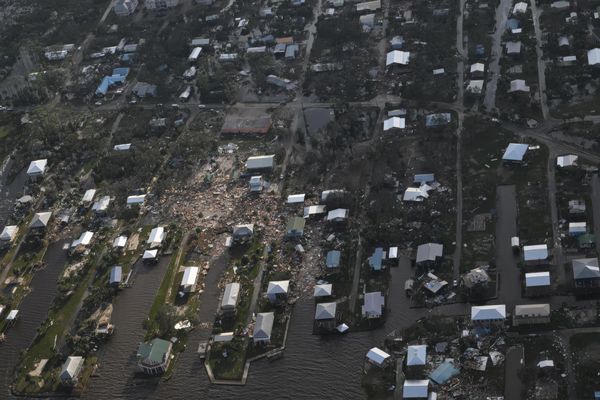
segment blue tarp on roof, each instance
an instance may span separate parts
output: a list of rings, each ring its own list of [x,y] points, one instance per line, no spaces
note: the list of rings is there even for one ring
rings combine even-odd
[[[96,91],[96,95],[105,95],[110,87],[116,83],[121,83],[125,82],[127,76],[130,70],[129,68],[114,68],[111,76],[105,76],[98,87]]]
[[[381,270],[383,257],[383,248],[376,248],[372,256],[368,258],[369,264],[373,270],[377,271]]]
[[[329,268],[334,268],[339,266],[340,262],[340,258],[341,254],[340,251],[334,250],[327,252],[327,258],[326,263]]]
[[[455,367],[453,361],[445,361],[430,374],[428,377],[436,383],[441,385],[460,373],[459,369]]]
[[[521,22],[517,19],[512,18],[507,20],[506,25],[507,29],[511,29],[510,30],[519,28],[520,23]]]

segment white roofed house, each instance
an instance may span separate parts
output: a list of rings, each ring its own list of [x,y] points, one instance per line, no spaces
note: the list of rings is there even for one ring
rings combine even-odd
[[[96,189],[88,189],[84,194],[82,198],[82,203],[84,206],[88,206],[93,200],[96,193]]]
[[[284,281],[270,281],[268,284],[267,293],[267,297],[271,303],[275,304],[281,301],[285,301],[287,299],[289,288],[289,279]]]
[[[263,176],[258,175],[256,176],[252,176],[249,181],[249,189],[251,193],[261,193],[264,187],[264,181],[262,177]]]
[[[337,304],[334,302],[327,303],[318,303],[316,306],[314,320],[314,328],[316,332],[328,332],[334,330],[336,326],[336,316]]]
[[[253,342],[256,344],[263,343],[267,344],[271,341],[271,336],[274,320],[274,312],[268,312],[264,313],[257,313],[256,320],[253,333]]]
[[[481,63],[475,63],[470,66],[470,73],[472,78],[482,78],[485,72],[485,64]]]
[[[37,230],[41,231],[45,230],[49,223],[50,219],[52,215],[52,212],[38,212],[40,213],[35,213],[33,217],[29,226],[30,230]]]
[[[432,266],[437,264],[443,256],[443,244],[430,243],[420,245],[417,249],[416,262],[417,266]]]
[[[185,293],[189,293],[195,291],[198,278],[199,274],[199,268],[195,266],[189,266],[185,267],[183,276],[180,285],[180,290]]]
[[[275,155],[266,155],[264,156],[257,156],[249,157],[245,163],[245,167],[248,172],[259,171],[269,171],[273,169],[275,165]]]
[[[45,172],[47,165],[47,159],[41,159],[39,160],[31,161],[31,162],[27,170],[27,176],[33,179],[43,176]]]
[[[544,265],[549,263],[549,253],[548,248],[546,244],[542,244],[538,245],[529,245],[523,247],[523,255],[525,264],[531,266],[540,265]]]
[[[519,41],[513,42],[515,41],[510,41],[505,44],[506,52],[509,55],[514,55],[512,56],[519,55],[521,52],[521,42]]]
[[[305,194],[294,194],[292,195],[288,195],[287,200],[287,204],[303,204],[305,200]]]
[[[525,155],[529,148],[529,144],[515,143],[509,143],[509,144],[504,153],[502,158],[503,162],[510,163],[522,163]]]
[[[558,156],[557,159],[557,166],[563,168],[572,167],[577,165],[578,156],[570,154],[571,155],[566,155]]]
[[[427,345],[411,345],[413,346],[408,346],[407,351],[406,366],[422,366],[426,365],[427,361]]]
[[[541,272],[533,272],[525,274],[525,288],[527,295],[543,295],[548,293],[551,289],[551,279],[549,271],[545,271]]]
[[[71,243],[71,249],[76,251],[86,247],[89,245],[94,234],[94,233],[90,231],[86,231],[81,234],[79,238],[75,240]]]
[[[406,125],[405,124],[405,118],[397,117],[392,117],[385,120],[384,121],[384,126],[382,130],[387,131],[395,129],[405,129]]]
[[[156,248],[161,246],[164,239],[165,239],[166,235],[164,227],[159,226],[152,229],[148,238],[147,243],[150,249]]]
[[[395,66],[397,65],[404,66],[408,65],[410,57],[410,53],[405,51],[394,50],[387,53],[386,58],[386,67]]]
[[[315,298],[320,297],[327,297],[332,295],[332,289],[333,285],[331,284],[317,284],[319,285],[315,285],[314,292],[314,296]]]
[[[408,379],[404,381],[403,390],[403,399],[414,399],[412,398],[421,399],[427,399],[429,395],[428,391],[429,383],[429,379],[421,380],[408,380]]]
[[[569,236],[576,237],[585,234],[587,231],[587,223],[585,222],[570,222],[568,226],[568,230]]]
[[[382,350],[376,347],[372,347],[368,352],[366,356],[366,360],[371,364],[379,367],[383,367],[387,365],[387,364],[391,359],[391,355]]]
[[[600,65],[600,48],[596,48],[589,50],[587,54],[588,64],[591,66],[595,66]]]
[[[127,197],[126,203],[128,207],[131,207],[135,205],[140,205],[140,206],[144,204],[146,195],[144,194],[142,195],[132,195]]]
[[[222,313],[228,313],[233,314],[235,312],[239,298],[240,288],[241,288],[240,284],[236,282],[233,282],[226,285],[225,288],[223,297],[220,308]]]
[[[113,150],[116,151],[129,151],[131,148],[131,143],[127,143],[123,144],[118,144],[113,147]]]
[[[350,210],[346,209],[345,209],[340,208],[329,211],[327,217],[327,221],[336,223],[345,222],[347,219]]]
[[[18,233],[18,226],[14,225],[8,225],[10,226],[5,226],[0,234],[0,241],[7,243],[10,243],[14,241]]]
[[[530,91],[530,87],[526,84],[525,80],[519,79],[515,79],[510,82],[510,87],[508,91],[510,93],[529,93]]]
[[[156,262],[158,259],[158,251],[157,249],[154,249],[150,250],[145,250],[142,256],[142,258],[143,262],[148,263]]]
[[[372,319],[376,318],[380,318],[383,314],[385,306],[385,298],[381,292],[370,292],[364,294],[363,304],[361,308],[361,313],[363,318]]]
[[[133,14],[138,4],[138,0],[117,0],[114,4],[113,8],[116,15],[121,17],[126,16]]]
[[[468,84],[467,83],[466,91],[467,93],[476,96],[481,95],[483,92],[484,85],[484,81],[482,80],[470,80]]]
[[[125,236],[122,235],[114,239],[113,244],[113,248],[119,250],[120,250],[124,249],[127,243],[128,238]]]
[[[422,185],[419,187],[408,187],[405,191],[402,200],[404,201],[417,202],[421,202],[429,197],[428,191],[429,185]]]
[[[84,358],[80,356],[69,356],[65,362],[62,366],[59,376],[62,385],[67,386],[72,386],[76,385],[78,381],[85,362]]]
[[[502,305],[476,306],[472,306],[471,311],[471,323],[479,325],[502,325],[506,318],[506,307],[503,303]]]
[[[120,266],[113,266],[111,269],[109,276],[109,285],[112,286],[118,286],[121,284],[122,278],[122,267]]]
[[[514,6],[513,10],[513,14],[524,14],[527,10],[527,8],[528,4],[524,2],[517,2]]]
[[[110,202],[111,201],[110,196],[103,196],[94,203],[92,207],[92,211],[98,215],[105,214],[109,206]]]

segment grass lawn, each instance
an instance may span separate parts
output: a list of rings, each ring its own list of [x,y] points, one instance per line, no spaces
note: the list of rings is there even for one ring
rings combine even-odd
[[[236,337],[231,342],[221,343],[213,343],[210,350],[208,362],[216,379],[229,380],[241,380],[247,356],[248,338],[242,338]]]

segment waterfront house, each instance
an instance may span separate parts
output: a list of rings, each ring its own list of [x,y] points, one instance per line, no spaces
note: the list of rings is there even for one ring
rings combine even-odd
[[[427,243],[418,246],[417,250],[416,261],[416,265],[419,266],[429,267],[437,265],[443,255],[443,244],[431,243]]]
[[[62,366],[59,376],[60,381],[62,385],[67,386],[72,386],[76,385],[78,381],[85,362],[84,358],[80,356],[69,356]]]
[[[286,233],[286,237],[291,239],[296,238],[300,238],[303,236],[305,224],[306,220],[301,217],[294,216],[289,218],[287,224]]]
[[[333,270],[338,269],[340,265],[341,253],[340,251],[336,250],[332,250],[327,253],[326,258],[326,265],[328,270]]]
[[[314,292],[314,296],[315,298],[320,297],[327,297],[332,295],[332,289],[333,285],[331,284],[318,284],[320,285],[315,285]]]
[[[479,325],[502,325],[506,318],[506,306],[503,304],[499,305],[479,306],[471,306],[471,323]]]
[[[141,343],[138,348],[137,355],[139,369],[145,374],[154,376],[162,374],[166,371],[170,362],[172,349],[172,342],[158,338],[155,338],[148,342]]]
[[[121,283],[122,279],[122,267],[120,266],[113,266],[111,269],[109,276],[109,285],[118,287]]]
[[[165,237],[165,232],[164,227],[159,226],[152,229],[148,238],[147,243],[150,249],[156,248],[161,246],[163,241]]]
[[[600,270],[598,258],[583,258],[581,259],[574,259],[572,262],[574,285],[576,292],[584,294],[590,292],[597,292],[600,288]]]
[[[180,290],[185,293],[189,293],[195,291],[196,287],[197,280],[199,275],[199,268],[195,266],[189,266],[185,267],[183,276],[180,285]]]
[[[391,355],[382,350],[376,347],[372,347],[368,352],[366,356],[367,362],[371,364],[379,367],[383,367],[387,365],[387,364],[391,359]]]
[[[271,281],[268,283],[267,294],[268,299],[272,303],[276,303],[282,301],[286,301],[289,289],[289,279],[284,281]]]
[[[47,159],[42,159],[40,160],[31,161],[31,162],[27,170],[27,173],[28,177],[34,179],[43,176],[45,172],[47,165]]]
[[[148,263],[156,262],[158,259],[158,252],[157,248],[152,250],[145,250],[142,257],[143,262]]]
[[[531,324],[544,324],[550,322],[550,316],[551,310],[549,304],[528,304],[524,305],[516,305],[513,317],[513,325],[516,326]]]
[[[5,226],[1,233],[0,234],[0,240],[4,242],[12,242],[16,238],[18,231],[18,226],[14,225],[8,225],[10,226]]]
[[[41,212],[39,213],[35,213],[29,226],[31,230],[41,231],[45,230],[49,223],[50,219],[52,215],[52,212]]]
[[[274,312],[267,312],[265,313],[257,313],[256,320],[253,335],[253,342],[256,344],[266,344],[270,343],[271,337],[274,321]]]
[[[233,282],[226,285],[225,288],[223,298],[221,302],[221,313],[227,313],[234,314],[236,309],[239,298],[240,288],[241,288],[240,284],[236,282]]]
[[[548,248],[546,244],[541,244],[539,245],[529,245],[523,247],[523,255],[525,264],[529,266],[544,265],[549,264],[549,255]]]
[[[406,366],[422,366],[426,364],[427,360],[427,345],[411,345],[413,346],[408,346],[407,351]]]
[[[408,379],[404,381],[403,390],[403,399],[428,399],[428,394],[429,380],[408,380]]]
[[[529,144],[515,143],[509,143],[509,144],[504,153],[502,158],[503,162],[508,163],[522,163],[525,155],[529,148]]]
[[[334,302],[327,303],[320,303],[316,305],[314,321],[314,327],[316,332],[329,332],[335,329],[336,325],[336,316],[337,304]]]
[[[379,318],[382,316],[385,305],[385,298],[381,292],[370,292],[364,294],[363,304],[361,308],[361,313],[363,318],[372,319]]]

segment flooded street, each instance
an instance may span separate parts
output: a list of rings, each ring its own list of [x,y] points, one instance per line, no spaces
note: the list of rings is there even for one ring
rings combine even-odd
[[[50,244],[44,258],[47,264],[46,268],[36,272],[31,283],[31,292],[24,299],[19,309],[19,319],[16,324],[7,331],[7,341],[0,345],[0,383],[2,387],[0,398],[8,398],[8,388],[12,380],[13,370],[17,363],[20,352],[30,345],[35,336],[37,329],[46,318],[50,306],[56,294],[56,282],[66,262],[66,253],[62,248],[65,242],[61,241]]]
[[[7,185],[5,173],[0,178],[0,224],[5,225],[13,209],[15,201],[22,195],[23,188],[27,179],[26,169],[23,169],[10,184]],[[9,160],[7,165],[5,171],[9,170],[11,161]]]

